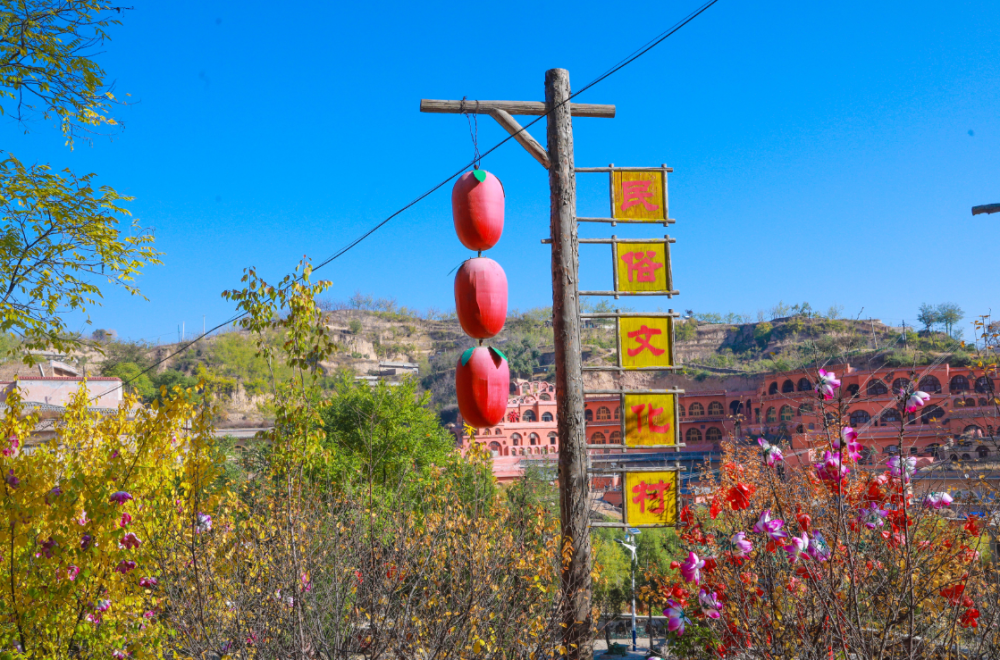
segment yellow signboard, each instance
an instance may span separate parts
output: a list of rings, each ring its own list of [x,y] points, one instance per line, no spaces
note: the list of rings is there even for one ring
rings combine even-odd
[[[612,218],[656,222],[664,222],[667,218],[667,201],[665,172],[661,170],[641,171],[616,170],[611,173],[612,201]]]
[[[619,333],[621,349],[621,366],[628,370],[643,367],[673,367],[672,332],[672,317],[619,317]]]
[[[625,394],[624,399],[625,427],[625,445],[631,447],[675,445],[677,440],[675,396],[671,394]]]
[[[617,274],[616,291],[643,292],[668,291],[669,262],[667,256],[666,244],[662,242],[654,243],[619,243],[614,247],[617,260]]]
[[[674,471],[663,471],[661,472],[626,472],[625,477],[624,504],[625,508],[625,523],[631,526],[656,525],[674,526],[677,522],[677,499],[678,473]]]

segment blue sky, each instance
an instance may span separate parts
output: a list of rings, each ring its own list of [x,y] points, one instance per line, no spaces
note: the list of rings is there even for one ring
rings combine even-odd
[[[844,314],[913,323],[919,303],[957,302],[970,315],[991,311],[995,297],[997,215],[970,216],[971,205],[1000,202],[1000,2],[720,2],[647,55],[579,97],[578,101],[617,104],[617,118],[574,120],[577,166],[670,164],[675,170],[670,179],[674,280],[682,295],[663,307],[753,314],[782,301],[844,306]],[[121,134],[69,152],[55,129],[34,123],[28,136],[6,119],[0,126],[4,147],[23,160],[99,173],[99,181],[137,198],[128,206],[144,225],[154,228],[165,264],[151,269],[139,280],[148,302],[109,291],[104,306],[92,312],[93,326],[116,328],[123,337],[170,342],[183,320],[189,331],[224,320],[234,312],[219,292],[238,286],[243,267],[254,265],[264,277],[278,280],[306,254],[319,262],[471,159],[472,145],[465,117],[418,113],[420,98],[542,100],[545,69],[568,67],[574,88],[581,87],[697,6],[688,0],[624,5],[581,1],[499,5],[487,3],[171,2],[136,0],[99,61],[134,103],[120,112]],[[469,255],[453,234],[449,184],[317,274],[333,282],[331,297],[342,300],[359,290],[422,309],[453,307],[451,270]],[[549,254],[547,173],[512,141],[484,160],[482,166],[502,178],[507,194],[506,233],[490,255],[507,270],[511,306],[524,309],[551,303]],[[610,285],[608,248],[585,247],[580,267],[585,289]],[[607,188],[603,175],[580,175],[580,215],[605,211]],[[481,151],[507,136],[489,117],[481,117],[477,131]],[[658,235],[654,228],[618,227],[619,236]],[[608,236],[611,227],[589,225],[581,236]],[[544,121],[530,130],[544,144]]]

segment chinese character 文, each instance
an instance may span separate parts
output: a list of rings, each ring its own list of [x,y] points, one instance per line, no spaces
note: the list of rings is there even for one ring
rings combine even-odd
[[[651,432],[661,434],[666,434],[670,432],[670,423],[661,425],[654,422],[663,412],[663,408],[655,408],[650,404],[646,413],[646,419]],[[641,405],[631,406],[631,411],[636,414],[638,431],[639,433],[643,433],[643,413],[647,408],[647,404],[639,404]]]
[[[630,181],[622,181],[622,203],[620,207],[622,211],[641,204],[648,211],[654,211],[660,208],[658,205],[652,204],[648,201],[653,196],[653,192],[649,188],[655,183],[651,180],[632,180]]]
[[[648,504],[648,513],[661,514],[664,512],[666,503],[666,495],[672,485],[660,480],[651,484],[641,481],[632,488],[632,503],[640,505],[640,513],[646,513]]]
[[[662,330],[648,327],[646,325],[642,325],[639,330],[627,333],[628,339],[635,339],[639,345],[637,348],[627,350],[629,356],[634,357],[638,355],[647,349],[656,357],[664,353],[664,349],[654,347],[650,342],[652,336],[662,334]]]
[[[640,282],[654,282],[656,278],[655,271],[665,265],[654,261],[656,253],[652,251],[647,252],[628,252],[620,257],[628,265],[628,281],[633,282],[633,275],[637,275],[635,281]]]

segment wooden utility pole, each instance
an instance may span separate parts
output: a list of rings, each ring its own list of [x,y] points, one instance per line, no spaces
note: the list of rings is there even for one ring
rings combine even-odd
[[[560,441],[559,472],[562,538],[563,551],[570,546],[569,561],[563,565],[562,576],[564,643],[570,657],[589,658],[593,654],[590,639],[591,615],[591,547],[588,526],[589,493],[585,428],[578,272],[578,251],[572,121],[569,104],[570,87],[568,70],[551,68],[545,76],[550,193],[551,260],[553,299],[553,326],[555,341],[555,383],[557,404],[558,436]]]
[[[550,192],[550,226],[552,249],[553,320],[555,344],[555,375],[559,446],[559,478],[562,534],[561,555],[564,559],[561,577],[563,641],[569,660],[589,660],[593,654],[591,635],[591,547],[589,533],[589,486],[587,468],[578,275],[578,252],[575,173],[573,150],[572,116],[614,118],[615,106],[571,103],[568,70],[551,68],[545,75],[545,102],[420,100],[421,112],[463,114],[489,114],[528,151],[537,162],[549,170]],[[547,151],[519,125],[512,115],[547,115]]]
[[[985,214],[990,214],[1000,212],[1000,203],[996,204],[989,204],[972,207],[972,215]]]

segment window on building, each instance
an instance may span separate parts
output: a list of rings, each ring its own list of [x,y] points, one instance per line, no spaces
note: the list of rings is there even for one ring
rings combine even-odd
[[[962,460],[967,460],[965,461],[971,460],[971,455],[967,453],[963,453],[962,456]]]
[[[602,406],[598,408],[596,417],[598,421],[611,421],[611,413],[609,407]]]
[[[713,401],[709,403],[708,410],[708,416],[722,416],[724,413],[724,409],[721,403],[717,401]]]
[[[988,400],[984,398],[979,398],[978,403],[980,407],[984,407],[988,405]]]
[[[918,386],[918,390],[930,393],[940,393],[942,390],[940,382],[934,375],[927,375],[920,379]]]
[[[761,413],[760,408],[755,408],[754,411],[754,417],[755,423],[760,423],[761,419]]]
[[[786,380],[782,385],[781,389],[782,393],[790,393],[795,391],[795,386],[791,380]]]
[[[539,395],[539,399],[542,401],[551,401],[551,396],[547,393],[543,393]]]
[[[535,413],[531,410],[525,410],[522,415],[523,422],[536,422],[537,420]]]
[[[586,422],[592,422],[593,420],[593,412],[592,410],[588,408],[589,409],[585,409],[585,418]]]
[[[870,396],[879,396],[888,394],[888,389],[886,385],[882,380],[876,378],[870,379],[867,384],[867,394]]]
[[[796,428],[796,433],[800,434],[804,434],[805,433],[805,429],[803,425],[799,424]]]
[[[868,423],[871,419],[870,414],[864,410],[855,410],[850,415],[850,425],[855,428],[857,428]]]
[[[799,379],[798,383],[797,390],[801,392],[807,392],[812,390],[812,384],[808,379],[803,377]]]
[[[976,403],[976,401],[972,398],[966,398],[964,402],[965,407],[975,407]]]
[[[694,402],[689,405],[689,413],[691,417],[700,417],[705,415],[705,411],[703,405],[698,402]]]
[[[609,443],[613,445],[620,445],[622,437],[620,431],[615,431],[610,434]]]
[[[784,405],[780,410],[779,417],[781,421],[791,421],[794,415],[792,407],[788,405]]]
[[[983,376],[976,379],[974,388],[976,393],[988,394],[993,392],[993,384],[990,378]]]
[[[691,427],[686,433],[685,437],[688,444],[694,444],[702,442],[702,436],[701,432],[697,429]]]
[[[603,433],[599,432],[595,432],[591,437],[590,444],[596,444],[601,445],[606,444],[606,438]]]
[[[519,434],[515,433],[510,436],[512,445],[515,446],[520,446],[522,438]]]
[[[949,381],[949,390],[951,394],[962,393],[969,391],[970,387],[968,379],[962,375],[956,375]]]
[[[557,434],[553,432],[552,432],[548,434],[549,445],[556,445],[557,443]]]
[[[614,407],[613,413],[613,417],[615,421],[620,421],[620,405]]]
[[[965,400],[961,398],[956,398],[953,402],[953,406],[957,408],[958,407],[965,407]]]
[[[899,393],[900,390],[907,390],[910,384],[909,379],[905,378],[898,378],[893,381],[892,386],[893,393]]]
[[[489,443],[489,448],[492,454],[496,456],[500,455],[502,449],[500,444],[494,441]]]
[[[743,412],[743,403],[740,401],[731,401],[729,405],[731,415],[735,416]]]
[[[535,433],[531,433],[529,436],[530,445],[535,446],[539,445],[539,436]]]
[[[777,394],[779,390],[779,387],[777,382],[772,382],[768,390],[768,394],[771,395]]]
[[[551,412],[546,412],[542,414],[542,421],[545,422],[550,422],[554,421],[554,417]]]
[[[705,437],[706,441],[710,443],[714,443],[721,442],[723,435],[722,431],[716,427],[710,427],[707,431]]]
[[[849,397],[853,397],[857,396],[857,395],[860,390],[859,384],[851,384],[847,386],[846,390]]]
[[[777,421],[777,411],[773,406],[767,409],[765,421],[769,423]]]
[[[963,435],[968,435],[974,437],[982,437],[982,430],[979,426],[975,425],[967,425],[963,430]]]
[[[926,407],[921,415],[922,424],[930,424],[934,422],[940,422],[944,417],[945,413],[943,409],[936,405]]]
[[[799,406],[798,413],[801,417],[803,415],[812,414],[814,410],[812,403],[804,403]]]
[[[887,408],[881,415],[882,424],[884,425],[887,423],[899,423],[901,420],[900,415],[898,410],[894,408]]]
[[[491,430],[488,428],[486,428],[481,430],[481,435],[487,436],[491,435]]]
[[[680,418],[684,418],[686,414],[685,409],[685,407],[681,404],[678,405],[679,414]]]
[[[984,446],[979,446],[976,451],[979,458],[983,459],[989,457],[990,451],[988,447]]]

